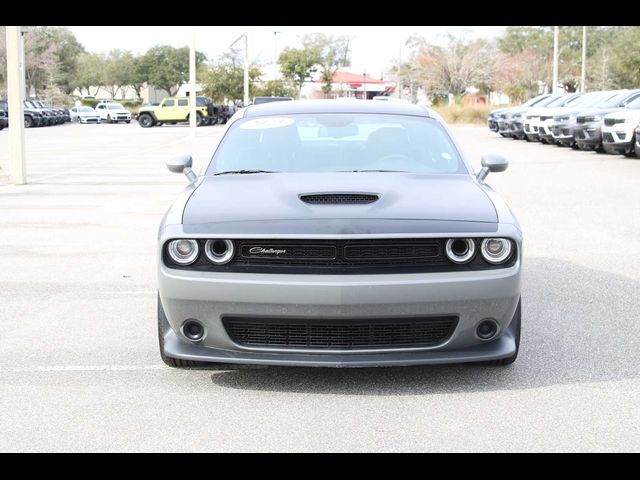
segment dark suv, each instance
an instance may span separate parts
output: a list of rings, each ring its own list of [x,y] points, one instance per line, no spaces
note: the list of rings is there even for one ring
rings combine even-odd
[[[43,125],[43,117],[40,111],[28,106],[25,102],[24,109],[24,124],[25,128],[37,127]],[[8,126],[8,118],[9,114],[8,103],[6,99],[2,99],[0,102],[0,109],[5,111]]]
[[[8,116],[7,111],[0,107],[0,130],[1,130],[8,126]]]
[[[609,113],[613,113],[626,107],[627,105],[640,97],[640,89],[635,89],[624,92],[613,98],[598,108],[581,111],[576,118],[577,123],[573,131],[576,144],[580,149],[585,151],[594,150],[600,153],[604,153],[604,149],[602,145],[602,137],[601,130],[604,116]]]

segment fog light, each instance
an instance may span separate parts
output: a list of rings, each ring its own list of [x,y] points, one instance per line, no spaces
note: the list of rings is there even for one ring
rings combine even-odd
[[[204,334],[204,328],[200,323],[195,320],[187,320],[184,324],[182,330],[185,337],[192,341],[198,341],[202,339]]]
[[[476,329],[476,333],[477,337],[483,340],[488,340],[492,338],[497,334],[498,330],[498,326],[495,320],[491,319],[486,319],[479,323]]]

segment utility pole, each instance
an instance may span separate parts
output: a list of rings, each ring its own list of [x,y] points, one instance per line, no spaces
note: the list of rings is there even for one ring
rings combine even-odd
[[[7,83],[9,118],[9,130],[8,134],[9,140],[10,178],[11,184],[26,184],[26,166],[24,124],[24,107],[23,103],[25,92],[23,43],[21,26],[6,26]]]
[[[554,30],[554,41],[553,64],[553,76],[552,93],[557,93],[558,85],[558,47],[559,27],[555,25]]]
[[[248,25],[246,28],[246,33],[238,37],[230,46],[231,49],[239,41],[244,38],[244,48],[245,52],[244,59],[244,74],[243,83],[244,97],[243,101],[245,108],[249,103],[249,62],[248,39]]]
[[[403,82],[401,81],[402,59],[402,43],[400,43],[399,50],[399,59],[398,70],[396,78],[396,82],[397,96],[400,99],[402,99],[403,93],[402,91],[403,87]]]
[[[273,31],[274,37],[274,81],[277,80],[278,72],[277,67],[278,63],[277,48],[277,35],[281,33],[283,33],[279,31]]]
[[[190,134],[194,139],[197,135],[196,128],[197,130],[196,96],[196,51],[195,42],[196,44],[195,26],[190,26],[190,33],[189,55],[190,85],[190,91],[189,95],[190,99],[189,104]]]
[[[245,35],[245,48],[244,71],[244,80],[243,84],[244,94],[244,105],[247,106],[250,100],[249,97],[249,56],[248,31],[250,27],[246,26]]]
[[[366,70],[364,70],[363,75],[363,99],[365,100],[367,99],[366,84]]]
[[[581,77],[581,92],[585,93],[586,89],[586,51],[587,33],[586,26],[583,26],[582,52],[582,63],[581,68],[582,66]]]

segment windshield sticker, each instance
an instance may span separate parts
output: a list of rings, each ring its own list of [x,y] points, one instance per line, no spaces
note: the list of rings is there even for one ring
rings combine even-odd
[[[248,121],[240,125],[239,128],[252,130],[253,129],[262,129],[279,128],[288,126],[293,124],[294,122],[293,118],[275,117],[271,117],[267,118],[261,118]]]

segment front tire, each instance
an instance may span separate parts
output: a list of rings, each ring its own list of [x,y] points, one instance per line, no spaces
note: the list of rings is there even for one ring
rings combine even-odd
[[[158,334],[160,354],[162,361],[167,365],[174,368],[195,367],[199,367],[212,366],[208,363],[181,359],[178,359],[165,355],[164,348],[164,337],[166,333],[168,333],[171,328],[166,316],[158,293],[157,305],[158,317]]]
[[[31,128],[33,125],[33,120],[31,116],[25,116],[24,119],[24,127],[27,128]]]
[[[203,117],[203,115],[199,112],[197,112],[196,125],[198,127],[202,126],[204,122]]]
[[[505,358],[501,359],[482,362],[483,365],[494,366],[506,366],[514,363],[517,358],[519,351],[520,342],[521,334],[521,299],[520,299],[513,318],[509,328],[512,331],[515,338],[516,350],[512,356]]]
[[[138,117],[138,121],[139,125],[143,128],[149,128],[154,126],[154,120],[152,116],[148,114],[144,113]]]

